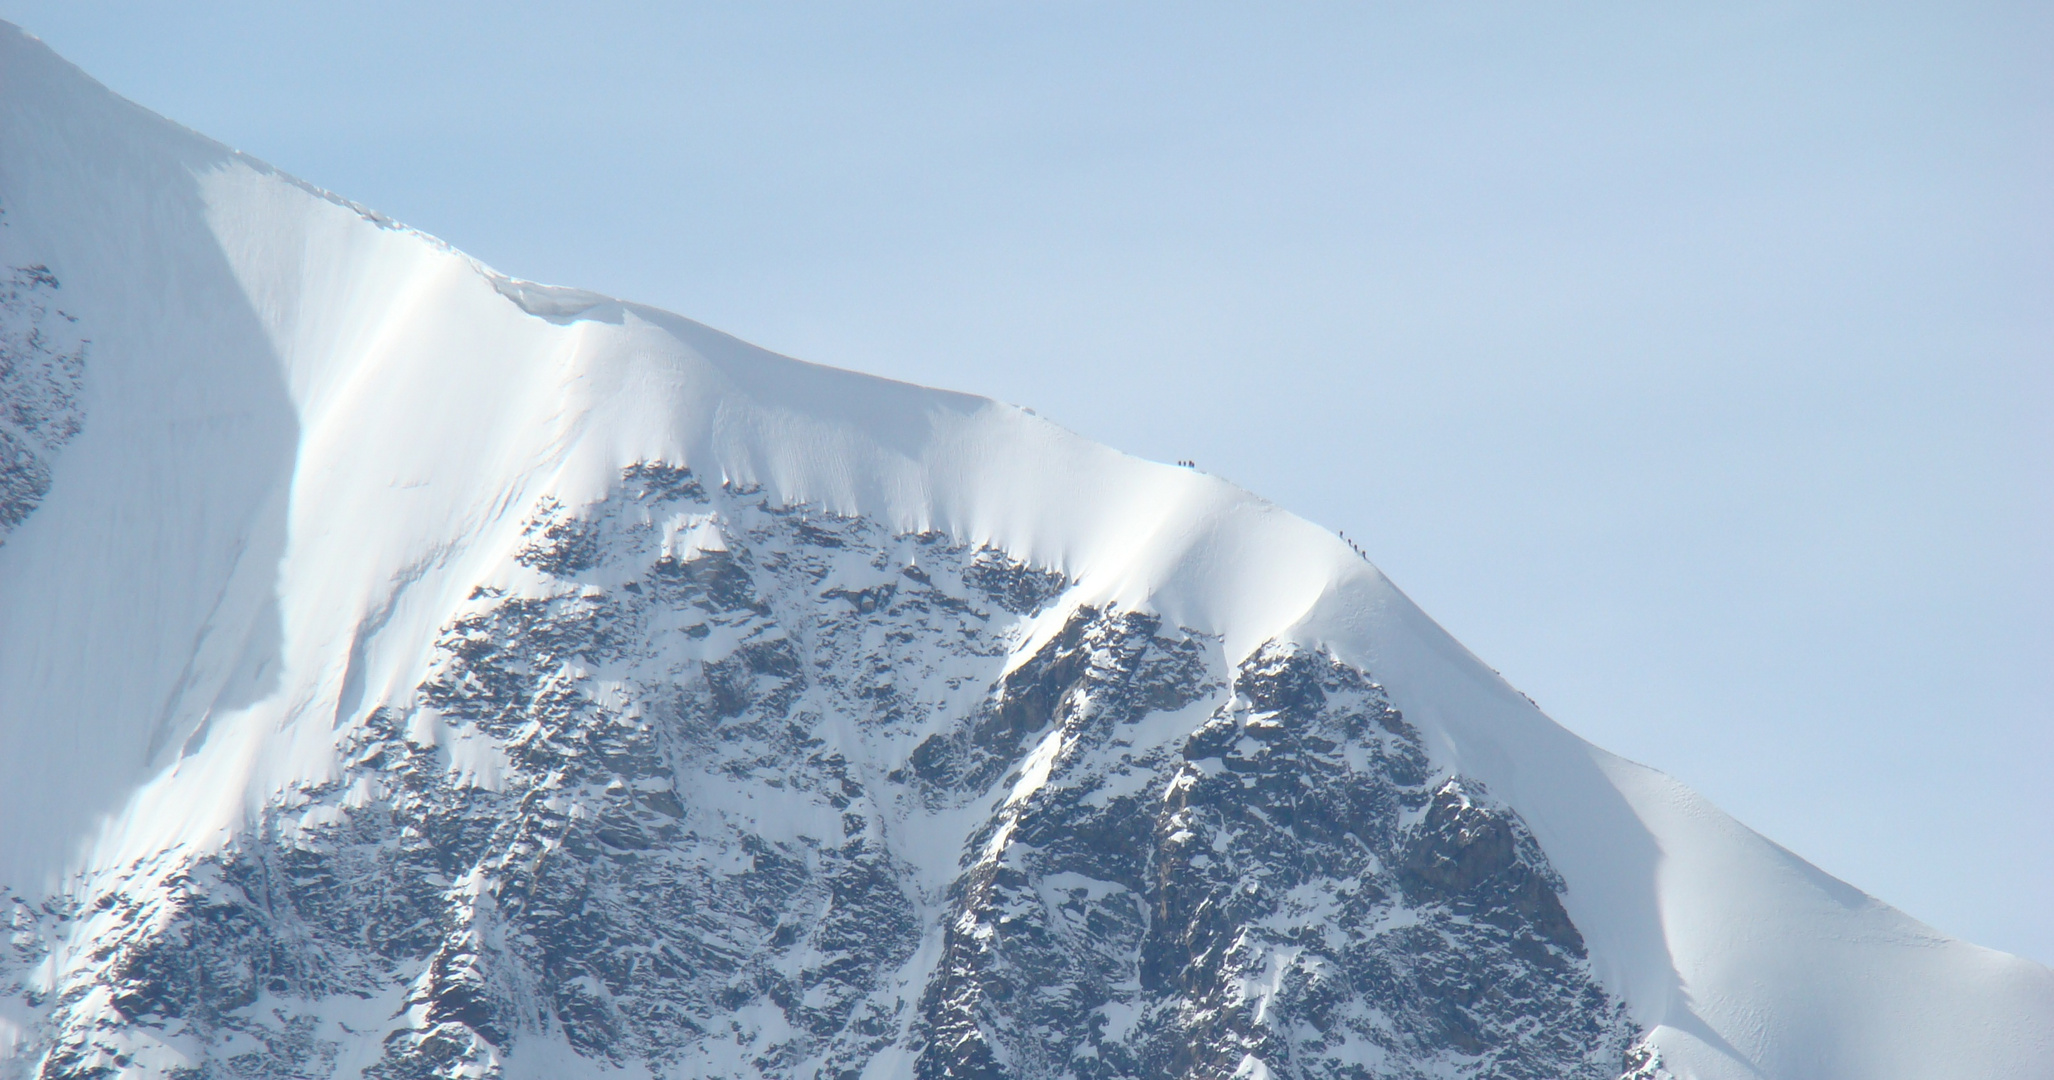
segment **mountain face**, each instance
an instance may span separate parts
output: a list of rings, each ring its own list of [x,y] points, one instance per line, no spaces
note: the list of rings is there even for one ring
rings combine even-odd
[[[1545,857],[1514,813],[1489,804],[1480,785],[1434,768],[1419,736],[1368,675],[1323,653],[1275,641],[1228,668],[1215,638],[1136,611],[1056,608],[1067,582],[989,549],[780,506],[757,490],[709,490],[689,471],[653,463],[625,470],[616,494],[589,508],[549,507],[529,524],[505,586],[480,589],[443,629],[412,709],[376,708],[340,740],[340,773],[284,793],[229,847],[133,872],[53,929],[91,937],[97,951],[48,992],[43,1077],[81,1077],[130,1066],[165,1075],[422,1077],[496,1074],[531,1041],[557,1041],[592,1063],[679,1076],[1127,1077],[1200,1075],[1618,1077],[1636,1030],[1595,980]],[[1060,624],[1033,647],[1022,633],[1038,614]]]
[[[0,654],[0,1078],[338,1077],[1499,1078],[2054,1076],[2054,972],[1945,937],[1804,864],[1667,779],[1576,740],[1460,647],[1336,538],[1212,477],[1120,456],[1008,406],[797,363],[657,310],[514,279],[122,102],[12,28],[0,33]]]

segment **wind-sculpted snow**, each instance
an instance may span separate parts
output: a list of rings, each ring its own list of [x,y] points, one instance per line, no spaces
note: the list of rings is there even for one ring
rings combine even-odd
[[[758,491],[706,488],[686,471],[654,464],[628,470],[616,495],[591,508],[544,504],[515,557],[517,585],[480,589],[445,631],[412,710],[379,709],[345,735],[343,774],[288,794],[229,850],[193,860],[176,853],[103,882],[80,919],[98,948],[72,961],[45,1003],[37,1077],[426,1077],[601,1074],[613,1067],[692,1077],[1616,1077],[1633,1029],[1594,981],[1545,859],[1516,818],[1433,766],[1414,731],[1367,676],[1322,654],[1276,645],[1226,673],[1215,642],[1141,613],[1060,608],[1061,577],[935,535],[895,535],[871,522],[774,505]],[[1064,623],[1029,655],[1016,655],[1037,612]],[[23,941],[61,931],[23,922]]]

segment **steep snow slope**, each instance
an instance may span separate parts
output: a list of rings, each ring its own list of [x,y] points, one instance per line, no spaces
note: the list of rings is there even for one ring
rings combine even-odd
[[[0,541],[0,884],[26,897],[90,893],[122,869],[229,845],[286,792],[350,776],[344,755],[384,708],[418,711],[445,633],[481,584],[505,583],[544,506],[599,506],[644,462],[688,468],[704,485],[905,535],[929,534],[1060,574],[1067,589],[1019,623],[1007,654],[1015,667],[1042,653],[1082,611],[1143,613],[1217,643],[1221,677],[1276,642],[1318,650],[1374,676],[1438,770],[1476,780],[1522,819],[1567,887],[1560,894],[1600,983],[1625,1002],[1672,1074],[1703,1077],[2054,1076],[2054,971],[1945,937],[1803,863],[1668,778],[1590,746],[1549,721],[1330,534],[1201,473],[1134,460],[1002,404],[818,367],[768,353],[677,316],[591,294],[509,280],[450,249],[124,103],[15,29],[0,31],[0,275],[38,267],[53,285],[6,310],[11,334],[40,319],[50,330],[6,341],[9,365],[45,371],[42,387],[82,377],[74,434],[37,443],[38,490]],[[54,986],[108,928],[79,919],[37,977]],[[1026,798],[1060,746],[1027,744],[1012,791]],[[0,1043],[36,1052],[33,1011],[10,1005]],[[946,872],[976,826],[965,823],[938,859]]]

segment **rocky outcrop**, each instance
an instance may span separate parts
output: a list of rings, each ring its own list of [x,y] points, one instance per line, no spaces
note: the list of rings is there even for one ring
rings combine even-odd
[[[76,318],[56,306],[62,284],[46,265],[27,262],[11,237],[12,226],[0,208],[0,542],[38,507],[50,489],[56,455],[81,429],[83,422],[82,394],[86,347]]]
[[[450,621],[414,700],[378,708],[346,729],[337,779],[286,793],[231,848],[199,857],[178,854],[83,888],[81,910],[16,906],[16,979],[69,940],[47,989],[30,995],[39,1077],[436,1077],[644,1072],[679,1077],[1616,1077],[1627,1067],[1631,1025],[1594,980],[1546,859],[1518,819],[1475,783],[1441,770],[1371,676],[1317,652],[1275,642],[1230,669],[1216,641],[1136,611],[1060,607],[1062,577],[937,535],[897,535],[870,521],[811,513],[655,463],[626,471],[615,494],[594,507],[542,506],[512,564]]]

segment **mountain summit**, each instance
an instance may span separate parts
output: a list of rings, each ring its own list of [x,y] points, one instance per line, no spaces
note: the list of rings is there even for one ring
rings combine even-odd
[[[1212,476],[1120,455],[1011,406],[797,362],[647,306],[520,280],[122,101],[17,29],[0,24],[0,912],[0,1078],[601,1077],[1823,1078],[2054,1077],[2054,971],[1944,936],[1804,863],[1665,776],[1592,747],[1545,717],[1336,537]]]

